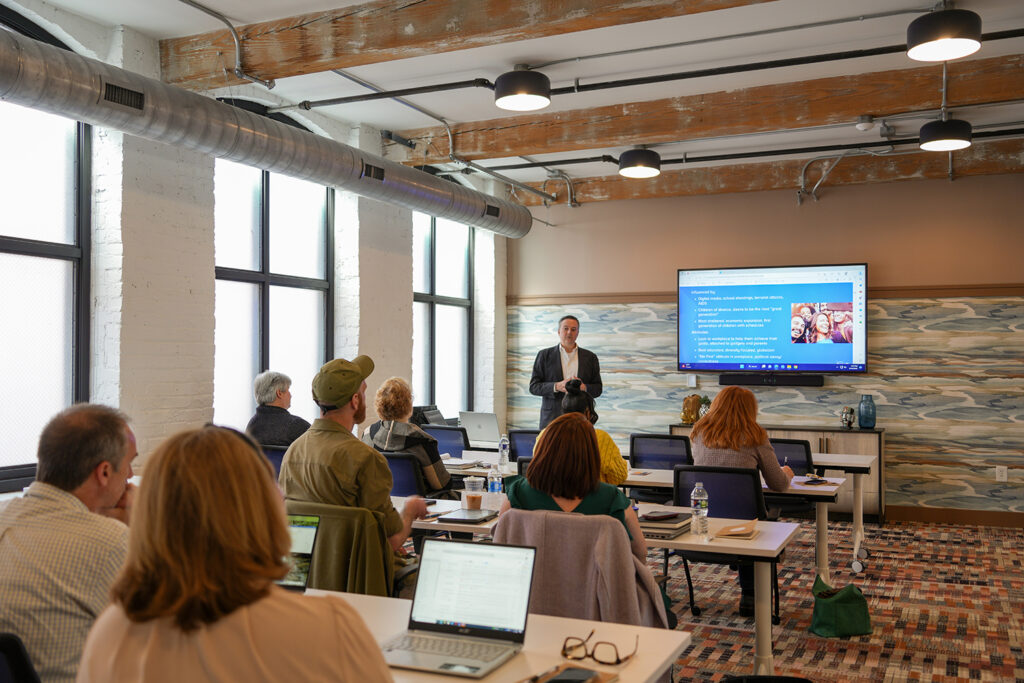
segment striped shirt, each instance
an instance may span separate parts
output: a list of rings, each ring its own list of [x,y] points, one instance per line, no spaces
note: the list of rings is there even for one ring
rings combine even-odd
[[[38,481],[31,484],[23,497],[9,501],[0,511],[0,629],[20,636],[41,679],[48,682],[74,681],[85,640],[92,623],[109,601],[109,590],[127,555],[128,528],[121,522],[93,513],[74,494]]]

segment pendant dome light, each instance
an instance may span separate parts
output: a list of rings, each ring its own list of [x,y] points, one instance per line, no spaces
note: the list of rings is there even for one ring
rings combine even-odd
[[[651,178],[659,175],[661,159],[659,154],[652,150],[644,148],[638,148],[624,151],[619,157],[619,175],[630,178]]]
[[[550,103],[551,84],[549,78],[541,72],[529,70],[527,65],[516,65],[515,70],[501,74],[495,81],[494,88],[495,104],[500,108],[513,111],[532,111],[547,107]]]
[[[907,27],[907,53],[910,58],[919,61],[945,61],[959,58],[975,53],[981,46],[981,17],[972,11],[953,9],[941,9],[918,17]]]
[[[920,148],[927,151],[952,151],[966,148],[971,145],[972,133],[972,127],[969,122],[957,119],[931,121],[922,126],[919,133]]]

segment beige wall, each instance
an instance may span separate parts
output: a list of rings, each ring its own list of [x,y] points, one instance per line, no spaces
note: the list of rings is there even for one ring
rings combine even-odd
[[[508,295],[519,297],[614,293],[673,292],[677,268],[868,262],[870,288],[1023,283],[1024,277],[1024,174],[940,181],[917,181],[820,189],[820,201],[797,205],[795,190],[593,203],[574,209],[563,206],[534,209],[534,216],[554,224],[554,228],[536,222],[528,237],[509,241]]]

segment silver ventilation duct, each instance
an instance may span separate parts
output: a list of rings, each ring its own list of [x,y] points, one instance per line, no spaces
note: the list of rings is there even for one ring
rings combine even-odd
[[[525,207],[493,197],[362,151],[188,91],[0,29],[0,99],[164,143],[181,146],[263,169],[336,187],[357,194],[492,231],[505,237],[518,238],[528,234],[533,218]]]

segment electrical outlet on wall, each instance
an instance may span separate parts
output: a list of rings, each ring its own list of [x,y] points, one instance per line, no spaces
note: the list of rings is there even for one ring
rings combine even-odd
[[[997,482],[1007,482],[1008,474],[1007,466],[995,466],[995,477]]]

